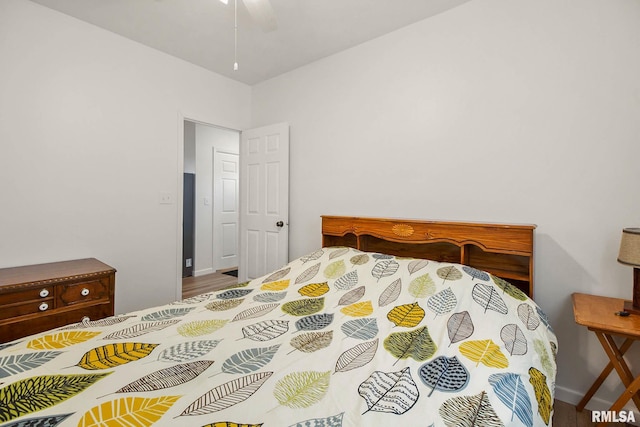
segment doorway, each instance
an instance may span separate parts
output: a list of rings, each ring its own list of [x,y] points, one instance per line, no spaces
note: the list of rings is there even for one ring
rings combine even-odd
[[[237,159],[239,155],[240,132],[185,119],[184,124],[184,150],[183,154],[184,172],[183,186],[182,277],[199,276],[213,273],[219,270],[235,269],[238,265],[237,249],[238,245],[238,179],[233,177],[233,159],[235,155],[237,169]],[[189,175],[193,175],[193,187],[189,186]]]

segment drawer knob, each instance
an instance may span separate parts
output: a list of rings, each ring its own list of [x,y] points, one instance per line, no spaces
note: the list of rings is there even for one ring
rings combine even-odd
[[[48,296],[49,294],[49,290],[47,289],[42,289],[39,294],[40,296],[40,297],[44,298]]]
[[[40,303],[39,310],[42,311],[46,311],[49,307],[50,306],[46,303],[42,303],[41,305]]]
[[[81,291],[81,295],[84,296],[88,296],[90,292],[88,288],[83,288]]]

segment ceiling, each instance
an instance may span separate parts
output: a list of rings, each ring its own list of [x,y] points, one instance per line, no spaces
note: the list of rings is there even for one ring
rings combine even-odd
[[[237,59],[240,68],[234,72],[234,0],[227,5],[218,0],[30,0],[56,10],[230,78],[251,85],[255,84],[390,32],[455,7],[470,0],[270,0],[277,19],[277,29],[266,33],[252,20],[241,0],[238,0],[238,36]]]

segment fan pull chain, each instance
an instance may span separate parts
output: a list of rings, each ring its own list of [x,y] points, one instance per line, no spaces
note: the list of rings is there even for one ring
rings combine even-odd
[[[234,53],[234,62],[233,69],[234,71],[238,71],[237,53],[237,31],[238,27],[237,22],[237,0],[234,0]]]

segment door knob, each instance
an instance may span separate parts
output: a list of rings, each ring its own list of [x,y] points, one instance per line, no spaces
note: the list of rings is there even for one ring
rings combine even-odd
[[[276,221],[276,226],[279,227],[283,227],[284,225],[283,221],[278,221],[277,223]]]

